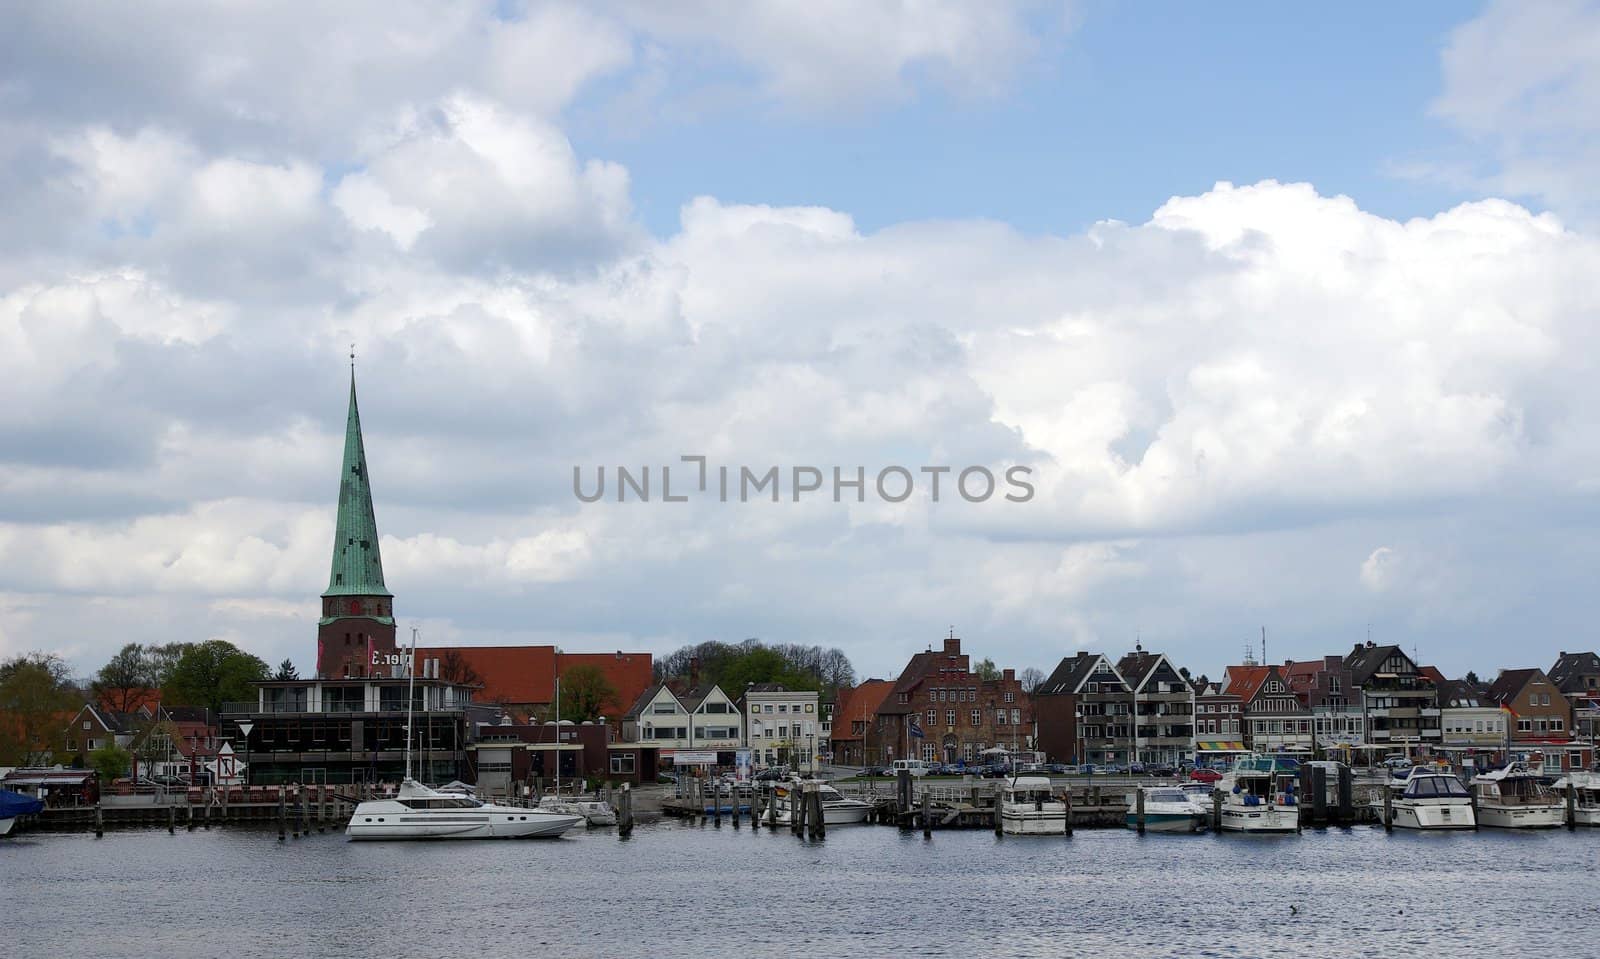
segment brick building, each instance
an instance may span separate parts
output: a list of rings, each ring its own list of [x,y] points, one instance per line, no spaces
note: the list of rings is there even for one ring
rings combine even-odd
[[[1592,744],[1573,738],[1572,706],[1549,676],[1540,668],[1501,670],[1487,691],[1486,699],[1507,712],[1508,746],[1512,758],[1529,759],[1541,754],[1547,769],[1587,769],[1592,759]]]
[[[888,763],[887,751],[894,743],[882,734],[878,711],[884,699],[894,687],[894,681],[869,679],[852,688],[840,690],[833,716],[831,738],[834,761],[843,765],[862,766]]]
[[[1030,749],[1033,745],[1033,718],[1028,696],[1012,669],[1004,669],[998,679],[983,679],[972,671],[968,654],[961,650],[961,640],[953,635],[942,640],[942,649],[915,653],[877,710],[883,724],[873,732],[884,737],[887,759],[914,758],[951,763],[979,761],[984,750],[998,745],[1007,749]]]
[[[1107,657],[1096,653],[1081,652],[1062,660],[1052,672],[1034,691],[1041,747],[1050,761],[1106,765],[1124,765],[1134,760],[1133,699],[1129,685]]]

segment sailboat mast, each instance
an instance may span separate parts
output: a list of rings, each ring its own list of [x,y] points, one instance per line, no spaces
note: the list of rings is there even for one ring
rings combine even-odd
[[[405,778],[409,781],[412,777],[412,754],[413,720],[415,678],[415,653],[419,628],[412,626],[412,639],[408,659],[408,685],[405,763]]]

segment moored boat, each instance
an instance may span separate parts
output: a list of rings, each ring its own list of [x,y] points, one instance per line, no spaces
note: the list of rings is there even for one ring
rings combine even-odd
[[[1575,825],[1592,827],[1600,825],[1600,777],[1593,773],[1575,772],[1567,775],[1553,784],[1552,788],[1560,798],[1564,808],[1565,802],[1564,790],[1570,786],[1575,792],[1573,817]]]
[[[1476,825],[1471,795],[1454,774],[1435,767],[1416,766],[1412,769],[1406,778],[1390,785],[1393,794],[1390,800],[1393,827],[1427,830],[1473,829]]]
[[[1146,831],[1186,833],[1204,831],[1208,816],[1206,809],[1184,790],[1176,786],[1141,787],[1140,791],[1144,796],[1144,818]],[[1137,807],[1130,809],[1125,818],[1126,825],[1130,828],[1138,828]]]
[[[37,815],[43,808],[43,801],[10,790],[0,789],[0,836],[8,835],[12,830],[18,817],[26,815]]]
[[[363,801],[356,807],[345,834],[352,840],[522,838],[554,838],[583,821],[581,816],[543,810],[486,803],[470,796],[443,793],[408,778],[403,781],[394,797]]]
[[[775,822],[781,825],[791,824],[795,804],[803,793],[803,786],[813,782],[820,795],[823,823],[828,826],[851,825],[865,822],[872,808],[871,804],[861,800],[846,797],[830,784],[816,780],[806,781],[798,778],[779,784],[773,789],[771,800],[775,806]]]
[[[1241,758],[1217,785],[1224,795],[1221,813],[1221,827],[1224,831],[1277,833],[1296,832],[1300,820],[1296,794],[1297,762],[1289,758],[1258,754]]]
[[[1003,833],[1013,835],[1065,835],[1067,810],[1065,802],[1053,793],[1050,778],[1038,776],[1018,776],[1007,781],[998,799]]]
[[[1498,828],[1548,828],[1563,825],[1564,807],[1560,796],[1545,783],[1543,777],[1525,762],[1517,761],[1499,769],[1477,775],[1472,781],[1472,789],[1476,799],[1477,821],[1480,826]]]

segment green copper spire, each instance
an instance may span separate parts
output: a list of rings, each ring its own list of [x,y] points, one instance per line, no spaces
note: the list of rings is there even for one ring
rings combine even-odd
[[[384,583],[374,511],[361,431],[352,369],[349,405],[330,582],[324,595],[391,596]]]

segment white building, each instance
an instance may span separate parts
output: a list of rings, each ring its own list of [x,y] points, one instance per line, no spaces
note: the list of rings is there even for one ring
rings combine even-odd
[[[818,693],[814,691],[792,691],[780,684],[767,683],[748,685],[741,700],[746,722],[747,738],[745,744],[752,750],[752,763],[759,767],[786,765],[797,770],[811,771],[815,769],[818,752],[828,750],[830,731],[825,728]]]
[[[647,689],[623,718],[624,740],[660,747],[662,759],[671,759],[678,750],[718,753],[716,765],[725,766],[734,764],[734,751],[742,746],[745,738],[743,716],[734,701],[717,685],[702,685],[676,693],[666,684],[657,684]]]

